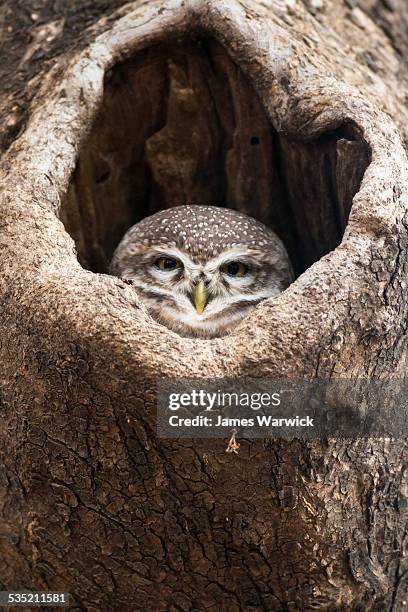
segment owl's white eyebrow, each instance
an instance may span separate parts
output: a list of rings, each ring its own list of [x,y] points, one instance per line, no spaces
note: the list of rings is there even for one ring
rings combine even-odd
[[[206,263],[205,268],[210,271],[214,270],[218,268],[222,265],[231,261],[239,260],[245,262],[251,263],[251,259],[250,255],[247,250],[239,249],[232,249],[210,260]]]
[[[181,261],[185,267],[191,268],[199,268],[200,266],[189,258],[187,255],[175,247],[155,247],[151,252],[152,257],[166,256],[175,258]]]

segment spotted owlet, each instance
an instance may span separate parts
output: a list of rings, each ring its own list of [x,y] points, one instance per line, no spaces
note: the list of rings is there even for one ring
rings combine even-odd
[[[141,221],[130,228],[114,252],[110,268],[113,275],[132,281],[142,301],[153,318],[182,335],[208,337],[221,336],[231,331],[245,315],[261,301],[281,293],[293,280],[292,266],[284,246],[275,233],[258,221],[244,214],[229,209],[212,206],[185,205],[163,210]]]

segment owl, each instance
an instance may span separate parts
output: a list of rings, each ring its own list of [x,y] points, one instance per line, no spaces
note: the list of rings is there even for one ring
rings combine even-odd
[[[115,250],[110,266],[110,273],[132,282],[147,310],[154,319],[183,336],[211,338],[226,335],[261,301],[279,294],[293,281],[292,265],[284,246],[275,233],[258,221],[246,215],[230,209],[213,206],[185,205],[163,210],[143,219],[129,229]]]

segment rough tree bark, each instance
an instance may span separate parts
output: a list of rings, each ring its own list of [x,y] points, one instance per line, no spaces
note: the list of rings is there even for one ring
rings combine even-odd
[[[405,375],[407,363],[407,132],[407,10],[405,0],[300,0],[270,1],[204,0],[153,2],[28,0],[0,8],[3,26],[0,98],[2,155],[0,185],[0,383],[0,579],[3,589],[58,589],[72,592],[72,610],[403,610],[407,600],[407,446],[405,440],[245,441],[238,456],[225,455],[223,441],[165,441],[156,438],[154,426],[154,387],[159,376],[380,377]],[[149,320],[130,285],[103,273],[119,235],[136,219],[176,201],[214,202],[249,212],[273,226],[285,240],[299,277],[281,297],[263,303],[229,338],[207,341],[182,338]]]

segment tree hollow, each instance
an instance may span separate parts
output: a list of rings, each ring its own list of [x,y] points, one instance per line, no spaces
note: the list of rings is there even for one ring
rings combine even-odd
[[[369,148],[355,125],[346,123],[309,141],[302,140],[294,134],[285,134],[275,129],[250,82],[221,45],[213,39],[189,40],[153,46],[114,66],[105,76],[103,100],[89,136],[83,146],[60,216],[76,244],[79,260],[84,267],[96,272],[106,272],[113,251],[127,229],[142,218],[164,208],[182,204],[212,204],[242,211],[260,220],[277,232],[290,254],[297,275],[340,244],[346,226],[352,203],[370,159]]]

